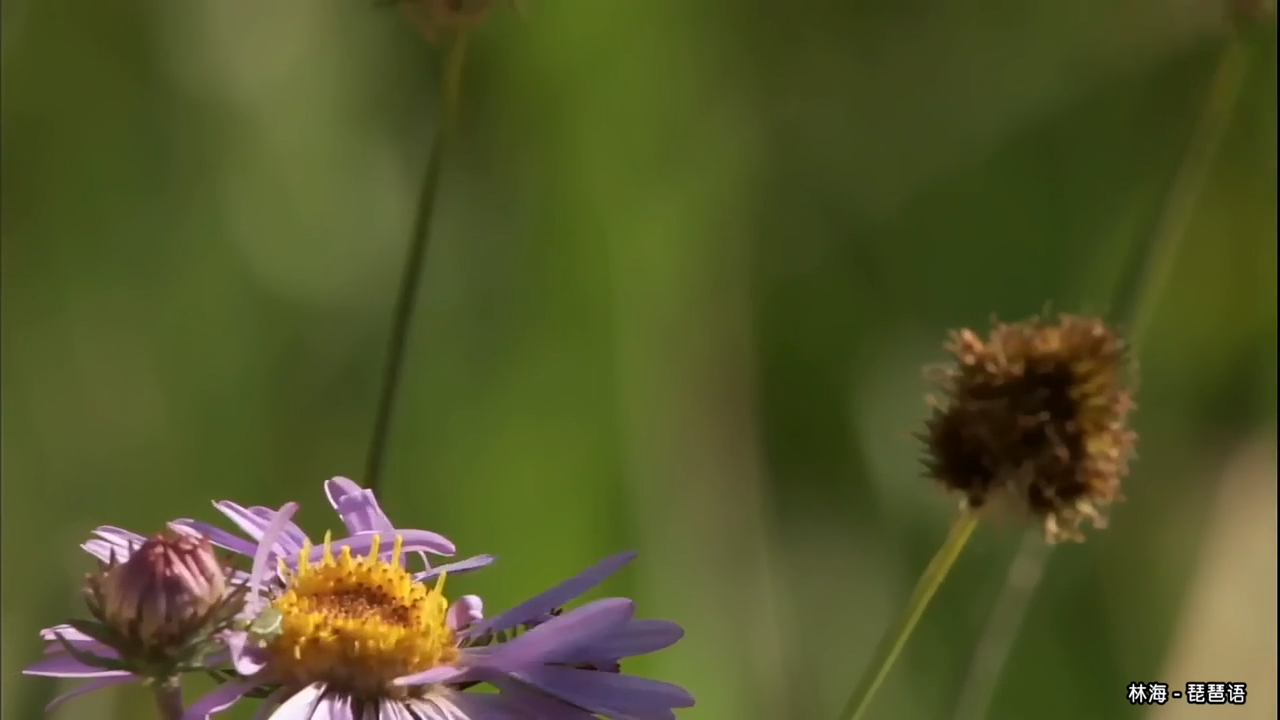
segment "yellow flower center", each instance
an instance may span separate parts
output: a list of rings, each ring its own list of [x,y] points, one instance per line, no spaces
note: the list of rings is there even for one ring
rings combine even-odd
[[[378,558],[379,540],[375,536],[368,557],[356,557],[345,546],[335,558],[327,533],[322,560],[313,564],[309,559],[311,545],[303,546],[296,571],[281,566],[287,589],[270,604],[281,616],[279,631],[267,644],[270,671],[279,683],[295,687],[323,681],[334,689],[362,697],[400,697],[407,691],[390,684],[396,678],[421,672],[455,660],[457,653],[454,634],[446,622],[448,603],[443,595],[444,575],[433,589],[415,581],[401,563],[402,539],[397,535],[390,563]]]

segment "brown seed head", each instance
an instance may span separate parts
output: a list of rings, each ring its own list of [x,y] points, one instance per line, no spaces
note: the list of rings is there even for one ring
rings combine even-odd
[[[946,347],[956,362],[939,377],[942,398],[932,399],[933,411],[920,438],[926,445],[925,465],[929,474],[948,489],[960,493],[968,507],[976,510],[999,501],[1037,518],[1044,524],[1046,541],[1084,540],[1078,529],[1085,518],[1095,527],[1106,526],[1101,510],[1122,498],[1119,488],[1135,446],[1136,434],[1127,427],[1127,416],[1134,406],[1129,385],[1128,349],[1124,339],[1098,319],[1063,314],[1054,321],[1039,316],[1020,323],[995,325],[985,339],[968,329],[953,332]]]

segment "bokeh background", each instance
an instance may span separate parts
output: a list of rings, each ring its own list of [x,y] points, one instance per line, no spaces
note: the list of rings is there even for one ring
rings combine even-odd
[[[503,607],[621,548],[643,553],[604,590],[636,596],[644,613],[683,621],[686,641],[631,668],[687,685],[699,699],[688,720],[833,720],[875,643],[945,533],[955,505],[920,477],[912,432],[924,417],[922,366],[941,360],[944,330],[1055,310],[1103,311],[1131,246],[1148,235],[1198,114],[1227,28],[1222,4],[1210,0],[786,3],[758,0],[545,1],[522,19],[503,11],[473,40],[460,141],[449,161],[391,449],[383,504],[396,521],[446,532],[464,551],[500,554],[497,567],[449,583]],[[300,499],[303,525],[318,533],[333,524],[320,481],[361,472],[394,290],[436,109],[436,56],[396,11],[359,1],[5,2],[3,8],[3,717],[30,720],[62,685],[18,674],[41,651],[35,631],[78,611],[77,580],[90,565],[76,545],[99,523],[154,531],[172,517],[214,518],[212,498],[268,505]],[[1053,553],[987,717],[1004,720],[1276,718],[1276,61],[1274,22],[1254,39],[1246,87],[1193,213],[1141,359],[1140,456],[1109,530]],[[951,719],[973,648],[1023,535],[1017,524],[982,527],[876,703],[876,719]],[[1245,708],[1129,707],[1124,689],[1130,681],[1248,681]],[[144,692],[128,688],[65,705],[60,719],[147,718]]]

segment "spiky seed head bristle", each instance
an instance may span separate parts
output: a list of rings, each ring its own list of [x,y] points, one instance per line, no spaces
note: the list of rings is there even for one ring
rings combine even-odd
[[[967,507],[976,510],[998,501],[1036,518],[1043,524],[1047,541],[1084,540],[1079,528],[1085,519],[1097,528],[1105,527],[1104,509],[1123,498],[1119,488],[1138,439],[1127,423],[1132,404],[1132,369],[1126,340],[1098,318],[1063,314],[1053,319],[1038,316],[1018,323],[996,323],[985,338],[966,328],[952,333],[946,348],[954,362],[939,373],[940,397],[931,398],[932,412],[919,438],[925,443],[925,470],[942,486],[961,495]]]

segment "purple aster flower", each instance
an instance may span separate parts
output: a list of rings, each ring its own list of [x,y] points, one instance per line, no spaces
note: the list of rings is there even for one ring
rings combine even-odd
[[[676,642],[684,632],[673,622],[634,619],[634,603],[622,597],[602,600],[556,615],[557,609],[596,585],[635,556],[617,555],[497,617],[485,621],[481,599],[467,595],[450,604],[443,593],[446,568],[410,573],[403,558],[415,530],[389,530],[381,511],[365,501],[359,504],[372,522],[354,528],[345,514],[351,537],[314,547],[303,537],[292,561],[279,550],[290,532],[293,507],[256,515],[258,522],[248,523],[257,542],[249,584],[249,607],[261,621],[227,638],[240,679],[231,680],[190,707],[183,720],[204,720],[263,688],[270,692],[258,717],[275,720],[590,720],[600,715],[617,720],[674,718],[673,708],[692,706],[694,700],[683,689],[662,682],[596,669],[616,666],[621,659],[658,650]],[[500,690],[498,694],[469,693],[464,690],[483,682]]]

